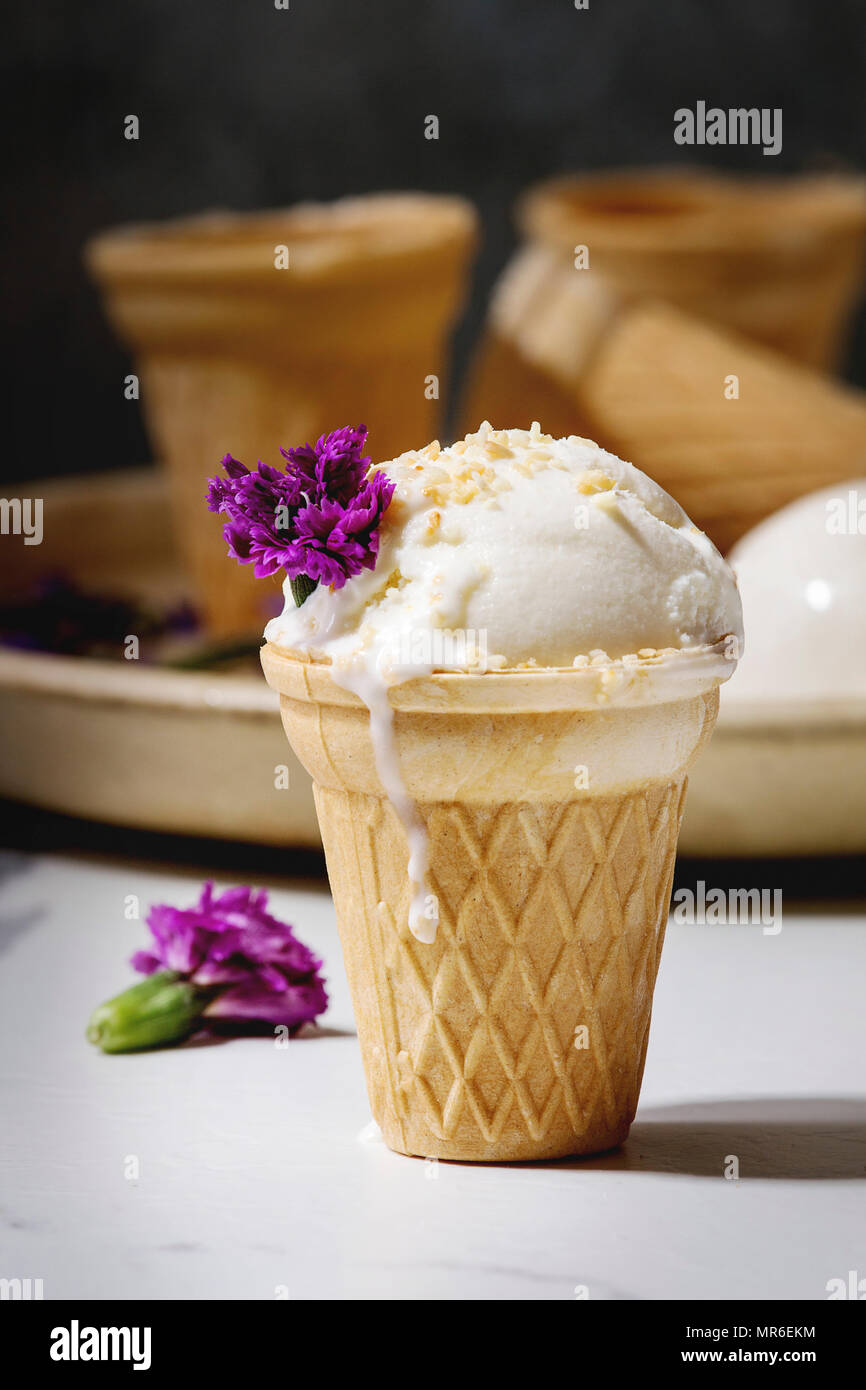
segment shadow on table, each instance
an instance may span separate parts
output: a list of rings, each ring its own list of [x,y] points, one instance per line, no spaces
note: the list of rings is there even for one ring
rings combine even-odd
[[[266,1039],[273,1045],[274,1039],[274,1025],[251,1021],[246,1023],[238,1021],[218,1026],[196,1033],[181,1043],[168,1045],[176,1049],[189,1050],[223,1045],[243,1039],[259,1040]],[[351,1037],[357,1037],[356,1030],[325,1025],[305,1024],[286,1044],[293,1046],[316,1039]]]
[[[866,1179],[866,1099],[846,1097],[830,1098],[794,1097],[782,1099],[758,1097],[642,1108],[625,1144],[618,1150],[594,1158],[565,1160],[566,1166],[613,1171],[633,1171],[720,1177],[732,1169],[731,1157],[738,1159],[739,1179]]]

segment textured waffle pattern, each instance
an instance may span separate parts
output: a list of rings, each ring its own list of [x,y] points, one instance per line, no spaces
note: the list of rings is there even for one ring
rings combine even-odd
[[[391,1146],[406,1153],[457,1159],[529,1159],[599,1151],[623,1141],[635,1113],[646,1051],[653,990],[664,932],[685,780],[625,795],[556,804],[522,802],[493,807],[435,804],[419,807],[430,835],[430,889],[438,898],[439,928],[433,945],[421,944],[409,933],[405,837],[388,802],[376,796],[316,787],[316,798],[374,1116]]]

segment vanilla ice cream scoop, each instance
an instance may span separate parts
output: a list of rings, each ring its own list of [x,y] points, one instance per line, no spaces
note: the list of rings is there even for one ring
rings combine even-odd
[[[277,646],[319,651],[339,664],[363,661],[394,679],[432,670],[495,669],[526,666],[565,667],[621,658],[631,654],[694,650],[742,636],[741,606],[733,574],[713,545],[662,488],[633,466],[578,436],[555,440],[537,427],[497,431],[487,425],[446,449],[435,443],[381,465],[397,487],[382,526],[377,565],[334,592],[321,586],[297,609],[287,582],[285,611],[268,625],[266,637]]]

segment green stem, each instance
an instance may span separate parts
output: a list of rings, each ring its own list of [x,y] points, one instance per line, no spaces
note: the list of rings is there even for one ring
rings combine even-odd
[[[290,584],[293,597],[297,607],[302,606],[305,601],[317,586],[317,581],[311,580],[307,575],[301,575],[296,578],[290,579]]]
[[[210,997],[210,993],[196,988],[171,971],[160,971],[148,977],[98,1007],[91,1016],[86,1031],[87,1039],[107,1053],[119,1053],[180,1042],[193,1031]]]

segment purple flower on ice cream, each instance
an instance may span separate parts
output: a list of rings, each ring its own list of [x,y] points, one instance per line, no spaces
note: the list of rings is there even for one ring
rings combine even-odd
[[[309,578],[339,588],[364,568],[371,569],[375,567],[379,541],[378,529],[382,516],[390,501],[395,486],[381,473],[375,473],[346,505],[325,496],[318,502],[311,502],[297,513],[295,531],[296,541],[304,556],[302,572]]]
[[[322,436],[314,447],[308,443],[298,448],[285,450],[281,448],[280,452],[290,465],[295,476],[306,481],[316,496],[327,497],[346,504],[361,488],[365,477],[371,466],[371,459],[362,455],[367,435],[365,426],[354,429],[347,427]]]
[[[256,575],[264,578],[283,568],[289,578],[299,604],[319,582],[338,589],[364,569],[374,569],[378,552],[380,524],[393,495],[394,485],[382,472],[370,472],[371,460],[362,453],[367,435],[364,425],[355,429],[347,427],[322,436],[315,444],[280,450],[288,465],[285,472],[259,461],[255,473],[228,454],[221,462],[226,477],[209,480],[208,509],[227,515],[223,533],[231,556],[241,563],[253,563]]]
[[[327,997],[321,972],[321,962],[295,935],[292,928],[267,912],[267,893],[242,886],[215,895],[212,883],[206,883],[196,906],[185,910],[168,905],[153,906],[147,920],[153,941],[149,949],[138,951],[132,958],[133,968],[146,975],[166,969],[201,990],[206,1000],[200,1018],[227,1021],[254,1021],[285,1026],[292,1032],[306,1022],[312,1022],[327,1007]]]

